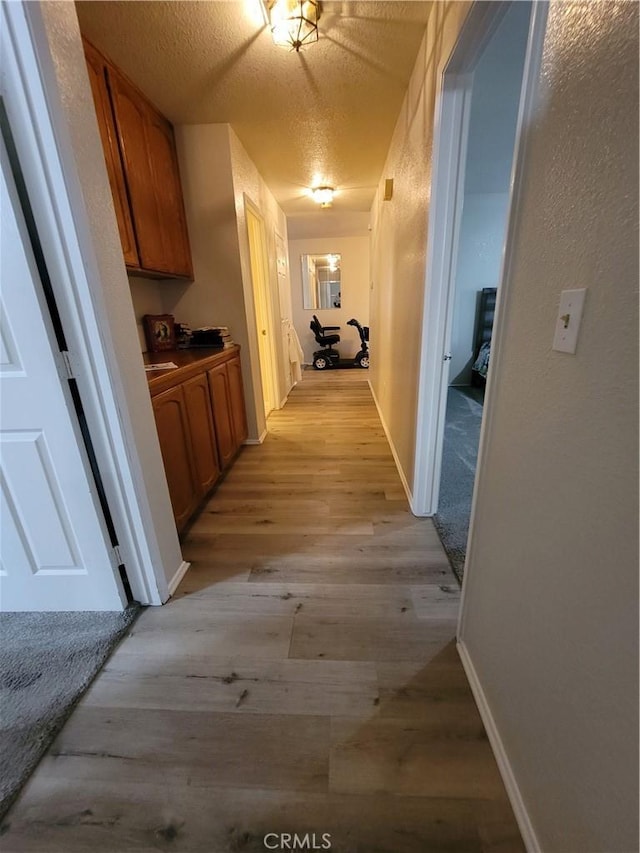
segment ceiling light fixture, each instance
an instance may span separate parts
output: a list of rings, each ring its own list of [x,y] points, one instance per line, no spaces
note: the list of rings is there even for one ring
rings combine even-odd
[[[318,21],[321,13],[319,0],[263,0],[266,4],[268,11],[273,41],[277,45],[286,47],[297,52],[303,47],[316,42],[318,38]]]
[[[314,201],[324,208],[332,207],[334,192],[333,187],[323,186],[312,189],[311,194]]]

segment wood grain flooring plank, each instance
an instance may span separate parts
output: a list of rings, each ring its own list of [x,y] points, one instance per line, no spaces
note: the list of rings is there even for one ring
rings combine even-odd
[[[455,635],[455,621],[445,619],[427,623],[414,619],[409,612],[395,618],[335,618],[309,617],[302,613],[294,618],[290,652],[290,658],[340,660],[373,660],[382,661],[405,660],[423,660],[445,646]]]
[[[264,839],[267,833],[314,834],[319,845],[323,833],[330,834],[332,853],[525,853],[509,812],[488,802],[455,799],[388,796],[383,794],[358,796],[235,788],[215,791],[195,786],[176,785],[170,780],[155,779],[139,786],[123,779],[117,787],[101,781],[67,780],[64,786],[49,778],[32,779],[22,811],[3,840],[3,853],[155,853],[160,849],[186,853],[265,853]]]
[[[265,444],[245,447],[182,540],[183,557],[192,564],[168,606],[146,609],[99,674],[0,828],[2,853],[149,853],[164,849],[185,853],[230,853],[263,851],[266,832],[330,833],[333,853],[523,853],[524,848],[454,643],[460,592],[431,519],[413,517],[364,373],[357,371],[306,372],[283,409],[271,414]]]
[[[84,758],[88,759],[87,774],[99,780],[107,769],[101,767],[103,759],[135,768],[136,779],[152,779],[155,774],[175,774],[191,784],[219,788],[231,786],[320,791],[327,790],[329,721],[328,717],[280,714],[276,715],[223,713],[147,708],[102,708],[83,704],[76,711],[52,746],[47,772],[57,773],[56,758],[74,758],[78,766]]]
[[[379,703],[375,664],[360,662],[309,661],[289,660],[259,661],[243,658],[221,658],[191,655],[187,658],[168,660],[162,656],[116,654],[84,698],[84,706],[111,708],[161,709],[249,714],[361,717],[371,712]]]

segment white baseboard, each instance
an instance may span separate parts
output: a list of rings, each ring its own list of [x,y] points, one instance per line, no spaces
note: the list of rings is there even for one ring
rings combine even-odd
[[[541,853],[541,848],[535,833],[503,743],[476,671],[465,644],[460,639],[457,643],[457,648],[491,745],[504,784],[526,848],[529,853]]]
[[[171,580],[168,584],[168,589],[171,597],[189,568],[191,564],[188,562],[183,561],[180,566]]]
[[[391,436],[386,423],[370,379],[367,377],[368,384],[379,415],[380,420],[387,439],[404,489],[412,512],[415,516],[413,497],[411,490],[401,465]]]
[[[261,435],[256,439],[247,439],[242,443],[245,445],[261,445],[264,441],[268,433],[267,427],[265,428]]]

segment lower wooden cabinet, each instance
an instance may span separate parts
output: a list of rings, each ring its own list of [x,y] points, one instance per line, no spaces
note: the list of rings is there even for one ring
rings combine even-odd
[[[176,387],[155,396],[152,401],[158,434],[172,506],[177,528],[181,530],[189,519],[197,505],[198,495],[193,473],[191,453],[191,439],[182,384]]]
[[[239,447],[247,438],[248,432],[241,367],[240,359],[236,358],[226,363],[228,382],[231,417],[236,446]]]
[[[215,425],[218,441],[218,449],[220,461],[222,468],[226,468],[235,455],[237,447],[231,414],[228,373],[226,363],[208,370],[208,378],[212,400]]]
[[[184,382],[183,389],[191,444],[194,476],[196,489],[199,497],[203,497],[214,485],[220,474],[220,468],[217,449],[216,434],[214,428],[210,395],[206,374],[202,374]]]
[[[204,497],[216,483],[222,471],[229,467],[247,436],[247,424],[238,347],[229,351],[216,351],[215,355],[186,351],[144,357],[149,364],[158,359],[175,362],[179,367],[169,373],[151,376],[149,383],[158,434],[176,526],[180,532],[192,517]]]

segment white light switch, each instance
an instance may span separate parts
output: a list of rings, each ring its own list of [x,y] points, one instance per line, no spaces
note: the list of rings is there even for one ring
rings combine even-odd
[[[578,336],[586,293],[586,289],[564,290],[561,295],[552,349],[557,351],[575,354]]]

